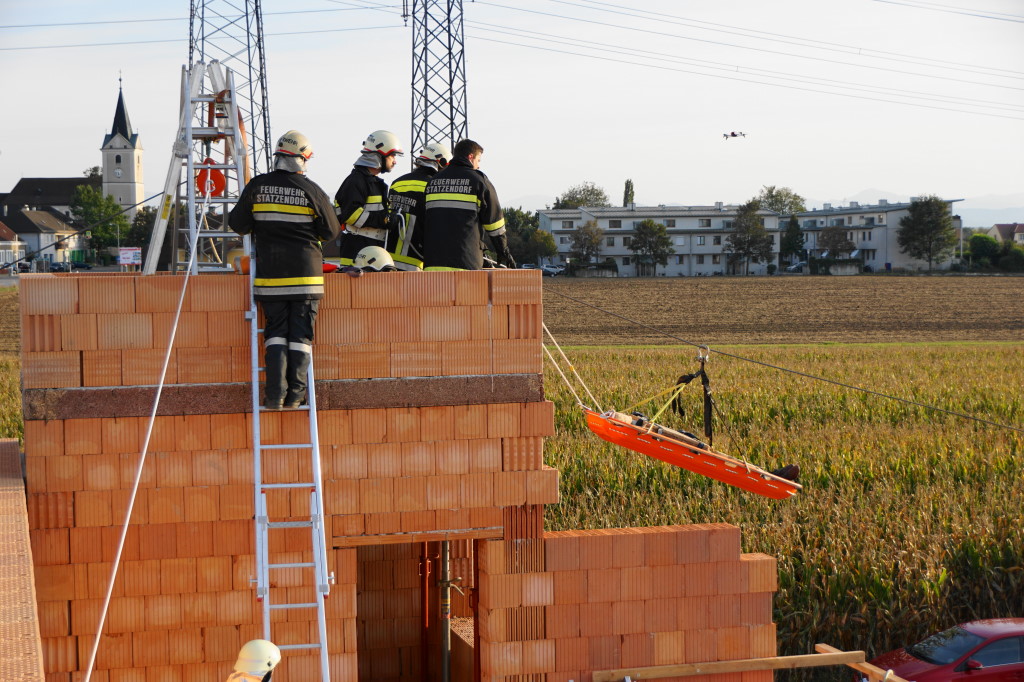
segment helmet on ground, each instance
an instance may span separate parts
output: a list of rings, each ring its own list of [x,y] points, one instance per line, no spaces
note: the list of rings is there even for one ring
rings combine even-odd
[[[417,153],[416,157],[419,159],[436,162],[442,168],[446,166],[452,157],[450,148],[442,142],[427,142]]]
[[[281,660],[281,651],[274,643],[263,639],[256,639],[245,643],[240,649],[237,660],[233,669],[237,672],[244,672],[256,674],[262,674],[273,670]]]
[[[363,152],[377,152],[386,157],[392,154],[403,155],[403,151],[398,136],[392,132],[385,130],[378,130],[369,134],[363,142]]]
[[[353,265],[358,268],[365,271],[391,271],[396,270],[392,257],[385,249],[379,246],[367,246],[360,250],[353,260]]]
[[[313,153],[312,147],[307,137],[296,130],[290,130],[280,137],[275,147],[274,154],[278,154],[286,156],[301,157],[307,160],[312,157]]]

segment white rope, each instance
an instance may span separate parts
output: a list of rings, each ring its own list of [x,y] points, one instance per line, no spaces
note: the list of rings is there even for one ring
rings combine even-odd
[[[184,278],[163,364],[134,478],[117,547],[113,561],[95,638],[92,646],[83,682],[90,682],[96,659],[100,640],[108,613],[112,594],[123,552],[130,521],[137,495],[159,404],[164,386],[167,370],[189,280],[196,257],[199,229],[191,236],[189,264]],[[209,196],[203,203],[203,221],[205,222],[206,209],[209,204]]]
[[[592,404],[600,409],[600,404],[577,372],[573,364],[567,357],[545,324],[542,321],[542,327],[565,362],[592,401]]]
[[[558,372],[566,385],[575,398],[577,403],[582,407],[586,407],[565,375],[547,347],[542,345],[542,347],[550,359],[552,364]]]

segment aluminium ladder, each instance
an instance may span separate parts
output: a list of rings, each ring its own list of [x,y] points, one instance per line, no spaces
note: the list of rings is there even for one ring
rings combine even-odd
[[[313,363],[311,358],[307,375],[307,404],[295,410],[267,411],[260,400],[261,374],[264,370],[260,327],[255,300],[251,298],[250,310],[247,314],[251,324],[252,408],[254,466],[256,583],[257,598],[262,604],[263,638],[274,642],[272,627],[274,622],[271,616],[274,611],[316,610],[317,638],[314,642],[277,645],[283,650],[318,650],[322,682],[330,682],[330,673],[325,606],[324,600],[328,595],[335,576],[328,573],[323,506],[322,479],[317,419]],[[268,412],[301,413],[308,421],[308,438],[305,442],[270,444],[262,442],[261,415]],[[296,450],[309,452],[311,480],[302,482],[284,481],[264,482],[263,457],[273,458],[275,451]],[[309,528],[311,561],[273,562],[270,552],[270,534],[301,528]],[[309,517],[274,520],[269,517],[267,495],[276,491],[289,492],[308,489]],[[281,576],[289,570],[301,570],[303,575],[303,588],[274,588],[275,576]],[[284,590],[308,590],[309,598],[301,601],[275,602],[272,597]],[[253,256],[249,268],[250,286],[255,276],[256,264]],[[312,585],[308,577],[312,568]]]
[[[230,244],[239,241],[239,236],[228,228],[227,216],[250,177],[249,162],[244,124],[238,104],[232,71],[215,60],[207,65],[200,61],[189,68],[182,67],[180,118],[164,188],[150,242],[155,247],[149,249],[143,268],[143,274],[155,274],[173,208],[184,190],[188,226],[189,244],[196,245],[197,254],[191,265],[192,274],[203,272],[231,272],[232,266],[227,257]],[[172,271],[189,267],[188,253],[180,259],[176,228],[170,254]],[[213,161],[213,146],[223,142],[222,161]],[[215,188],[214,176],[222,181],[221,187]]]

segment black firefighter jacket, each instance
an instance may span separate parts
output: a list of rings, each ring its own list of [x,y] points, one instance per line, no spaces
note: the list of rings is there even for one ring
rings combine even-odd
[[[426,189],[426,224],[424,234],[425,265],[429,268],[474,270],[483,268],[483,234],[496,238],[505,234],[505,223],[496,191],[484,173],[473,169],[469,160],[464,157],[456,157],[445,169],[437,173],[429,182]]]
[[[417,166],[409,173],[398,178],[391,184],[389,200],[392,210],[400,214],[404,220],[403,227],[389,233],[386,249],[391,253],[397,268],[401,270],[414,270],[423,268],[423,229],[425,221],[425,192],[427,183],[438,172],[430,167]]]
[[[321,242],[336,238],[340,228],[329,198],[321,188],[302,174],[276,170],[252,179],[244,189],[228,220],[230,228],[241,235],[252,233],[255,242],[257,259],[254,286],[254,297],[258,300],[301,300],[320,299],[323,295],[323,262]]]
[[[388,213],[388,187],[386,182],[369,172],[368,168],[356,165],[342,183],[335,196],[335,209],[337,217],[346,232],[362,236],[382,242],[386,242]]]

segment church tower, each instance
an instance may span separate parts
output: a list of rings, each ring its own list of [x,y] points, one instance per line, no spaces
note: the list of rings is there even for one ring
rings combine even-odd
[[[119,78],[119,94],[111,132],[105,136],[102,147],[102,188],[104,195],[112,195],[123,208],[137,204],[145,198],[142,165],[143,149],[139,141],[139,135],[133,131],[127,111]],[[130,221],[134,216],[137,209],[133,209],[125,215]]]

